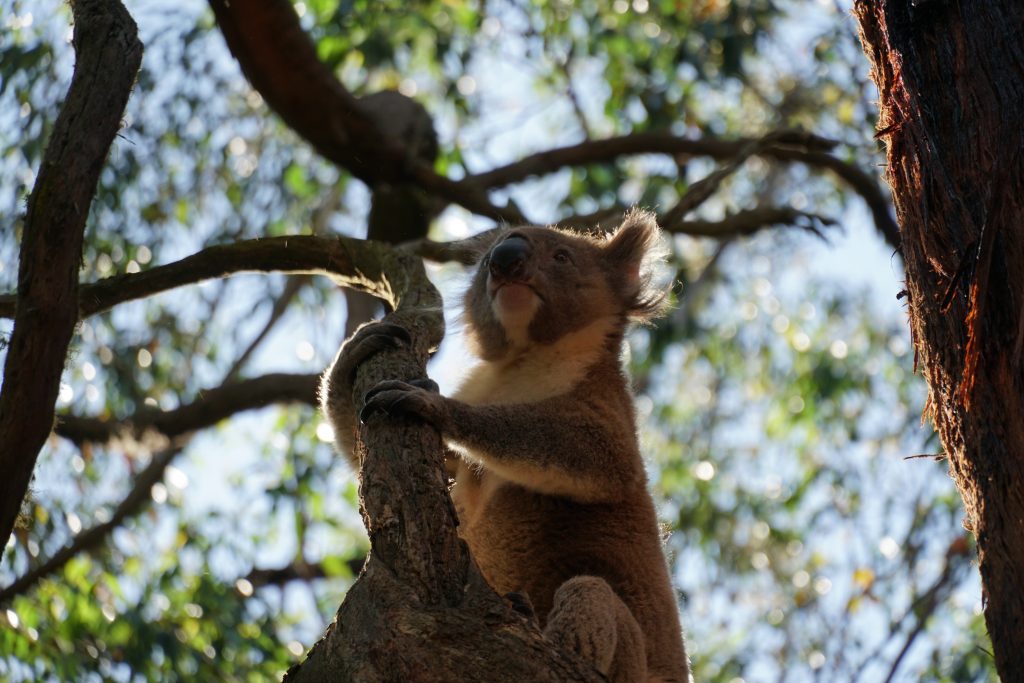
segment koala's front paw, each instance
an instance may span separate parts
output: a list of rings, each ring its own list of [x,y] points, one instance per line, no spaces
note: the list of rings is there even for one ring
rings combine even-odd
[[[363,324],[341,348],[331,374],[335,381],[341,380],[351,387],[354,382],[355,373],[360,365],[378,352],[411,344],[410,334],[405,328],[393,323],[381,321],[375,321]]]
[[[443,431],[446,415],[445,398],[439,394],[437,384],[429,379],[408,381],[388,380],[379,383],[364,396],[364,408],[360,411],[360,420],[365,423],[374,413],[381,412],[387,415],[412,415],[431,423]]]

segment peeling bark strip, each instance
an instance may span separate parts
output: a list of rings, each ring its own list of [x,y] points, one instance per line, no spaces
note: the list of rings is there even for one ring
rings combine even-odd
[[[29,200],[19,259],[18,294],[15,322],[6,359],[0,407],[0,534],[4,544],[9,537],[30,480],[39,451],[52,429],[55,403],[67,350],[78,316],[78,275],[85,223],[100,172],[119,124],[143,56],[135,24],[119,0],[78,0],[72,3],[76,62],[70,89],[56,122]]]
[[[929,388],[929,406],[968,514],[965,524],[977,537],[986,619],[999,674],[1004,681],[1024,681],[1024,378],[1018,346],[1024,319],[1024,179],[1021,121],[1024,117],[1024,4],[1017,0],[997,0],[981,3],[928,2],[915,5],[904,0],[857,0],[854,10],[880,95],[880,135],[888,146],[888,175],[900,223],[907,273],[912,333]]]

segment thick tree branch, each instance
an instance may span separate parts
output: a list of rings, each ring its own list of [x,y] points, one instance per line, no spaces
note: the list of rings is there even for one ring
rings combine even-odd
[[[105,443],[115,439],[128,438],[139,441],[144,439],[147,432],[154,432],[165,438],[170,439],[213,425],[237,413],[277,403],[291,402],[317,406],[316,392],[319,376],[312,374],[291,374],[277,373],[230,383],[204,391],[193,401],[175,409],[166,411],[143,409],[124,420],[82,417],[69,414],[58,415],[55,433],[79,445],[86,442]]]
[[[211,0],[211,5],[229,47],[249,81],[274,111],[321,154],[368,184],[413,182],[428,192],[480,215],[510,223],[529,222],[513,207],[497,207],[491,203],[484,190],[475,185],[453,181],[436,173],[431,164],[421,160],[396,137],[384,135],[360,100],[346,90],[317,55],[315,46],[302,29],[293,5],[286,0],[253,0],[233,3],[225,0]]]
[[[357,177],[371,185],[381,181],[394,182],[406,173],[404,165],[405,153],[398,141],[385,139],[372,120],[359,105],[358,99],[346,90],[317,55],[315,46],[302,29],[293,5],[285,0],[252,0],[248,2],[230,2],[226,0],[211,0],[210,4],[229,48],[238,61],[244,74],[272,109],[324,156],[347,169]]]
[[[59,114],[29,200],[19,258],[18,295],[15,321],[6,359],[0,405],[0,501],[0,541],[8,540],[41,448],[52,428],[53,412],[68,346],[78,317],[76,300],[84,227],[99,175],[121,118],[141,60],[142,49],[133,20],[117,0],[79,0],[72,4],[76,61],[70,89]]]
[[[246,272],[277,272],[326,275],[341,285],[370,293],[395,306],[394,291],[387,281],[380,279],[392,248],[388,245],[347,237],[288,236],[250,240],[210,247],[178,261],[134,274],[121,274],[79,287],[79,316],[83,318],[105,311],[121,303],[147,297],[182,286]],[[15,302],[15,296],[0,296],[0,316],[9,318]]]
[[[182,449],[182,444],[177,444],[152,456],[151,460],[144,470],[137,475],[129,492],[115,510],[108,521],[89,528],[79,533],[70,544],[64,547],[49,559],[26,573],[0,592],[0,605],[9,602],[12,598],[25,592],[43,579],[56,573],[78,554],[96,549],[117,528],[129,517],[139,513],[151,499],[151,490],[154,485],[162,480],[166,468]]]

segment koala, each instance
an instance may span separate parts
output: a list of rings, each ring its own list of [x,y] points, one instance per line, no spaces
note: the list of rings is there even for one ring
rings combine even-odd
[[[612,681],[689,681],[689,666],[654,507],[638,445],[635,409],[621,357],[624,334],[631,322],[646,322],[662,311],[665,295],[651,284],[650,264],[658,252],[659,230],[652,215],[634,210],[611,236],[591,236],[553,228],[527,227],[502,229],[484,251],[464,301],[464,316],[471,347],[480,359],[453,397],[442,396],[431,381],[383,381],[364,396],[363,421],[378,413],[412,415],[437,427],[450,450],[446,463],[453,480],[450,493],[459,517],[459,531],[485,578],[497,592],[527,595],[547,639],[585,658]],[[369,323],[345,343],[325,376],[321,394],[324,408],[350,458],[354,458],[355,408],[352,404],[351,376],[360,361],[409,334],[392,323]]]

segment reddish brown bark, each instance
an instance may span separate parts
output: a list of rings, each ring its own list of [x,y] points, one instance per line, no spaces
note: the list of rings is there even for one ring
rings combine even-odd
[[[859,0],[854,9],[880,94],[880,136],[887,144],[888,170],[902,235],[912,331],[920,364],[929,385],[929,408],[950,463],[950,472],[962,495],[966,510],[965,524],[977,537],[986,619],[999,675],[1006,681],[1024,680],[1024,393],[1021,349],[1024,338],[1024,180],[1021,121],[1024,116],[1024,3],[1014,0],[973,3],[891,0]]]
[[[78,275],[86,219],[99,176],[141,62],[142,50],[133,20],[118,0],[79,0],[73,3],[76,65],[68,95],[58,117],[29,200],[19,258],[18,295],[14,325],[4,369],[3,391],[0,395],[0,519],[0,539],[7,543],[41,448],[53,426],[54,408],[67,350],[78,316]]]

